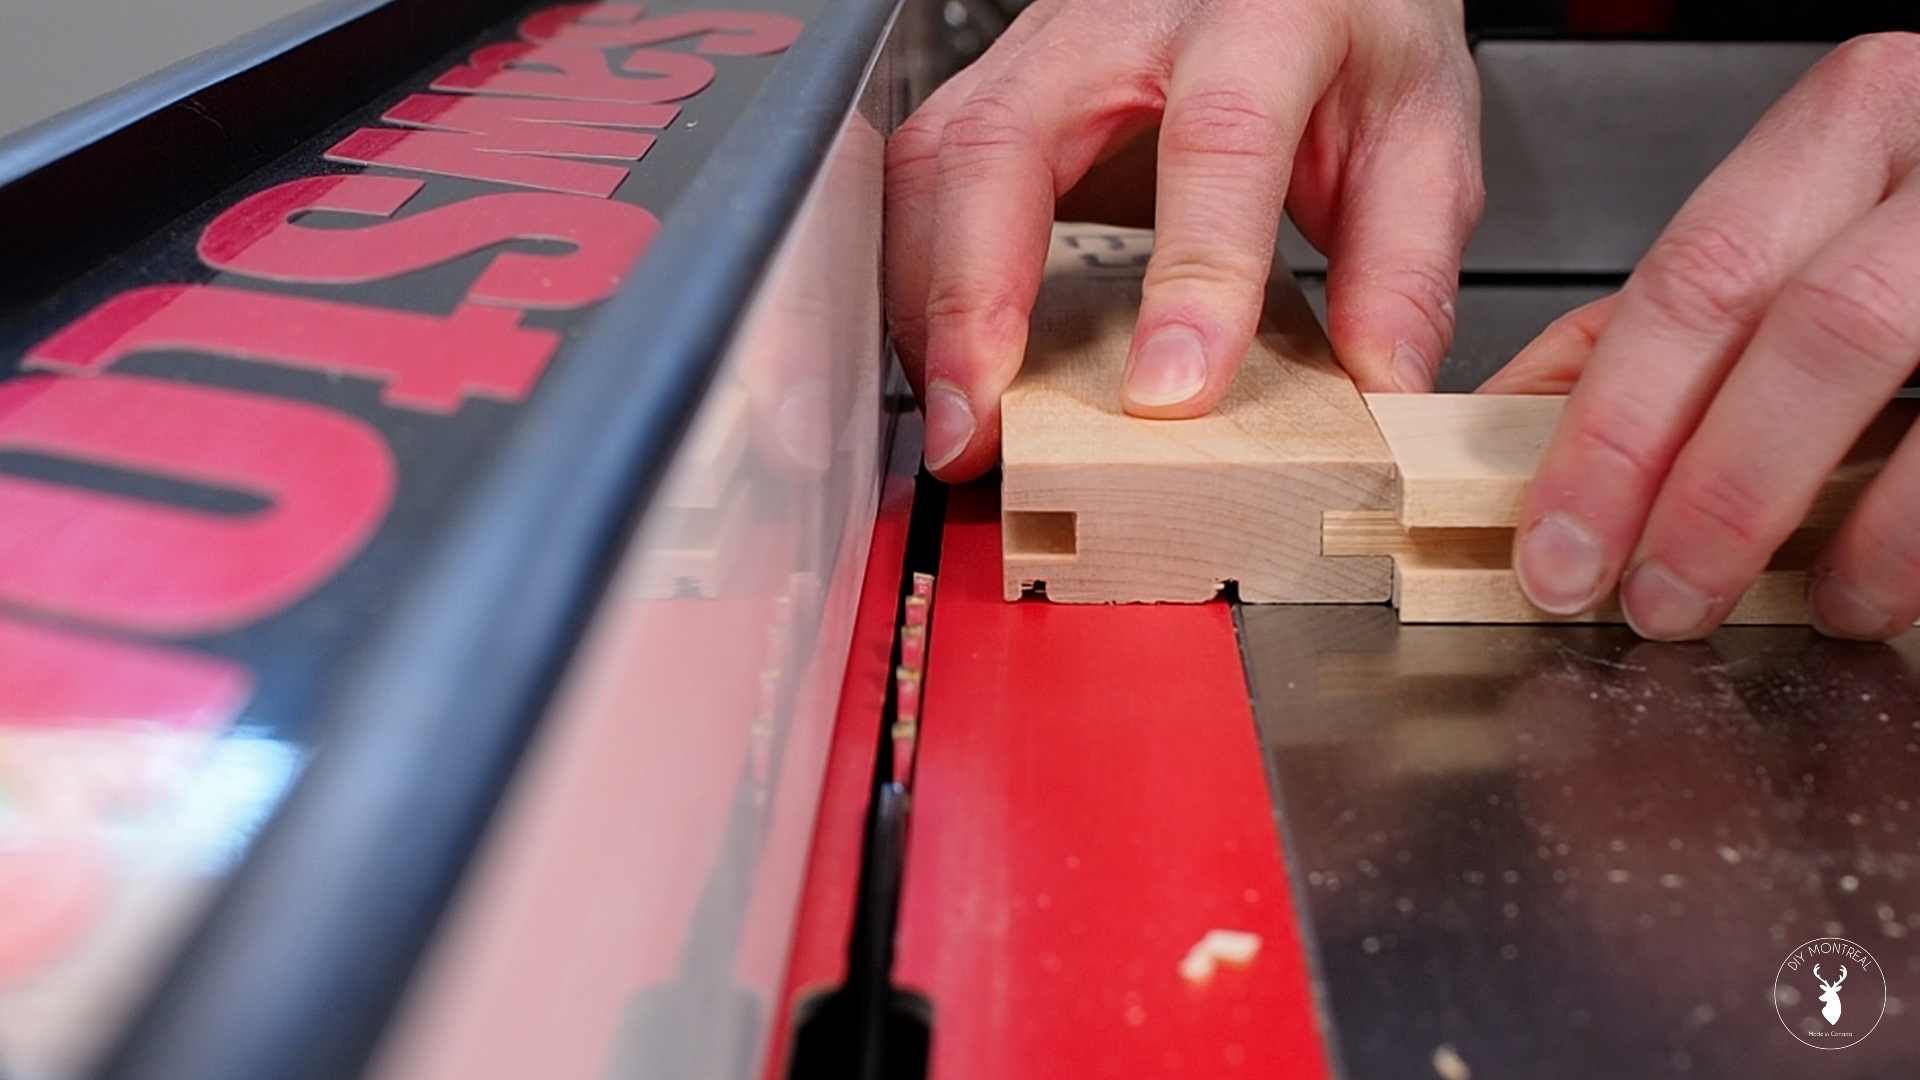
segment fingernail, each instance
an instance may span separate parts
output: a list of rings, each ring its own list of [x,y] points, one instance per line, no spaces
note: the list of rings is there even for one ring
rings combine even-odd
[[[965,450],[975,431],[974,415],[966,396],[951,384],[936,382],[929,386],[925,411],[925,450],[928,470],[937,471],[949,464]]]
[[[1880,640],[1893,636],[1892,617],[1862,598],[1830,571],[1816,578],[1809,595],[1809,604],[1813,623],[1821,633],[1834,637],[1865,640]]]
[[[1430,367],[1421,353],[1407,342],[1401,342],[1396,345],[1392,361],[1392,377],[1400,392],[1411,393],[1424,393],[1432,391],[1434,385]]]
[[[1534,605],[1552,614],[1565,615],[1579,614],[1592,606],[1598,597],[1605,560],[1598,540],[1579,522],[1567,514],[1556,513],[1544,517],[1523,535],[1515,551],[1515,571],[1523,592]]]
[[[832,439],[828,390],[823,382],[807,382],[792,391],[781,404],[775,416],[776,433],[782,449],[791,461],[808,469],[818,471],[826,468],[831,459]]]
[[[1621,604],[1630,626],[1641,636],[1656,640],[1685,640],[1704,636],[1712,605],[1708,596],[1662,563],[1647,560],[1630,571],[1621,587]]]
[[[1201,392],[1206,382],[1207,373],[1204,344],[1198,335],[1186,328],[1170,327],[1157,332],[1139,349],[1125,376],[1127,397],[1134,403],[1147,406],[1166,406],[1188,401]]]

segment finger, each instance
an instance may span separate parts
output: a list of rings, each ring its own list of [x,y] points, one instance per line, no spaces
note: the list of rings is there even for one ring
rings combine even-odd
[[[1785,284],[1659,491],[1620,593],[1627,619],[1646,637],[1673,639],[1699,637],[1715,629],[1779,547],[1803,520],[1818,491],[1866,427],[1920,361],[1920,237],[1920,185],[1909,185],[1844,231]]]
[[[1618,294],[1613,293],[1583,305],[1557,318],[1497,372],[1476,389],[1476,393],[1499,394],[1566,394],[1575,385],[1591,356],[1597,339],[1611,317]]]
[[[1342,364],[1363,391],[1427,392],[1433,389],[1436,372],[1452,344],[1461,254],[1480,216],[1484,198],[1478,142],[1478,99],[1473,80],[1444,80],[1417,97],[1400,103],[1394,114],[1355,151],[1339,204],[1341,209],[1329,255],[1328,298],[1329,334]]]
[[[1063,13],[1015,57],[1003,74],[980,85],[956,110],[944,127],[939,155],[927,307],[926,384],[926,453],[930,470],[946,481],[975,478],[995,466],[999,449],[999,398],[1023,361],[1029,317],[1043,273],[1055,197],[1079,179],[1111,139],[1157,107],[1157,95],[1135,75],[1147,62],[1127,48]]]
[[[1519,583],[1533,603],[1549,613],[1572,614],[1589,609],[1608,594],[1635,545],[1660,485],[1767,306],[1791,274],[1851,221],[1873,207],[1894,180],[1888,148],[1896,136],[1889,118],[1863,105],[1859,70],[1829,58],[1777,105],[1688,201],[1627,282],[1524,499],[1513,560]]]
[[[1909,434],[1870,484],[1810,575],[1809,603],[1815,628],[1831,636],[1864,640],[1885,640],[1911,629],[1920,617],[1920,505],[1912,494],[1920,488],[1920,436]]]
[[[896,130],[888,141],[885,169],[884,232],[888,328],[916,394],[923,393],[927,294],[931,272],[931,240],[934,229],[940,135],[959,100],[983,77],[974,66],[958,73]]]
[[[1332,27],[1293,26],[1270,11],[1264,20],[1238,18],[1229,6],[1196,26],[1175,57],[1159,144],[1155,247],[1145,276],[1142,304],[1123,383],[1123,405],[1134,415],[1168,418],[1202,415],[1222,398],[1252,341],[1261,310],[1291,164],[1308,116],[1338,67],[1342,31]]]
[[[939,152],[943,130],[956,110],[982,82],[995,77],[1007,66],[1009,56],[1046,24],[1057,4],[1044,0],[1028,7],[982,57],[947,80],[889,137],[885,165],[885,253],[888,326],[916,395],[923,395],[927,297],[932,268],[931,253],[937,196]]]

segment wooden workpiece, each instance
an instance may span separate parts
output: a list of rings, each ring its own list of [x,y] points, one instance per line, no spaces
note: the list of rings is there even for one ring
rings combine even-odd
[[[1123,414],[1119,394],[1151,233],[1100,227],[1061,226],[1056,231],[1022,373],[1002,399],[1002,490],[1004,586],[1008,600],[1042,584],[1049,600],[1069,602],[1205,601],[1231,580],[1249,602],[1380,602],[1391,596],[1391,562],[1382,557],[1328,558],[1320,555],[1322,510],[1391,509],[1393,461],[1359,393],[1338,366],[1318,324],[1290,275],[1275,275],[1257,338],[1227,398],[1209,416],[1183,421],[1151,421]]]
[[[1058,602],[1196,602],[1212,598],[1230,581],[1245,602],[1393,602],[1403,622],[1620,621],[1617,604],[1571,620],[1546,615],[1524,600],[1508,562],[1521,499],[1563,409],[1563,398],[1484,395],[1361,395],[1335,363],[1329,344],[1289,274],[1275,274],[1256,341],[1224,403],[1207,417],[1180,421],[1145,420],[1121,412],[1119,388],[1152,234],[1097,226],[1057,226],[1023,371],[1002,399],[1004,589],[1009,600],[1037,591]],[[1805,524],[1735,608],[1729,623],[1804,623],[1805,570],[1915,417],[1914,401],[1896,401],[1869,430],[1820,494]]]
[[[1399,524],[1411,529],[1459,527],[1512,529],[1517,526],[1521,498],[1564,411],[1565,397],[1554,395],[1410,394],[1370,394],[1363,397],[1396,462],[1395,507]],[[1838,526],[1914,420],[1916,401],[1898,399],[1873,422],[1817,496],[1803,527],[1830,530]]]
[[[1395,512],[1329,512],[1323,516],[1323,552],[1329,555],[1390,555],[1395,563],[1394,602],[1403,622],[1619,622],[1623,616],[1612,601],[1581,617],[1550,617],[1532,606],[1521,592],[1509,565],[1512,540],[1524,491],[1562,414],[1564,398],[1438,394],[1365,396],[1396,462]],[[1806,571],[1912,422],[1917,402],[1894,401],[1871,425],[1818,494],[1801,528],[1785,543],[1728,616],[1728,624],[1805,624]]]

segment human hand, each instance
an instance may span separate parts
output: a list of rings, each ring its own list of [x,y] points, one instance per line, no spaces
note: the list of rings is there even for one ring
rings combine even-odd
[[[1576,378],[1564,417],[1523,503],[1513,561],[1522,589],[1543,610],[1568,615],[1592,608],[1619,582],[1622,607],[1637,632],[1657,640],[1698,638],[1714,630],[1807,511],[1823,482],[1920,359],[1920,34],[1886,34],[1854,39],[1817,64],[1689,199],[1618,295],[1572,313],[1549,329],[1483,390],[1539,389]],[[1828,635],[1870,639],[1889,637],[1912,625],[1920,609],[1920,446],[1910,437],[1895,451],[1815,566],[1809,596],[1814,621]]]
[[[1337,353],[1363,390],[1427,390],[1452,337],[1459,256],[1481,208],[1477,82],[1465,44],[1460,0],[1037,0],[978,62],[947,83],[893,136],[888,153],[887,262],[891,326],[914,388],[927,413],[927,463],[943,480],[968,480],[994,467],[999,453],[999,396],[1020,368],[1056,203],[1097,164],[1158,124],[1156,240],[1121,396],[1127,412],[1156,419],[1200,416],[1222,399],[1255,332],[1283,205],[1329,260],[1329,330]]]

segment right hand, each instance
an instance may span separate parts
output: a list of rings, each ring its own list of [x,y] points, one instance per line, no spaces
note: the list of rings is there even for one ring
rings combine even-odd
[[[1920,340],[1920,34],[1890,33],[1854,38],[1814,66],[1689,198],[1617,295],[1571,313],[1548,329],[1483,390],[1571,389],[1564,418],[1544,453],[1522,506],[1513,562],[1521,586],[1536,606],[1562,616],[1589,610],[1616,589],[1630,625],[1650,639],[1695,639],[1713,632],[1807,515],[1824,483],[1916,368]],[[1920,611],[1920,438],[1909,433],[1866,489],[1809,572],[1811,621],[1826,634],[1882,640],[1911,630]]]
[[[942,480],[966,480],[992,469],[999,455],[999,397],[1021,366],[1056,202],[1097,165],[1158,124],[1156,241],[1123,385],[1122,404],[1133,415],[1176,419],[1204,414],[1224,396],[1255,332],[1283,205],[1329,260],[1329,329],[1337,355],[1363,391],[1425,391],[1451,342],[1460,253],[1481,209],[1477,83],[1464,35],[1461,0],[1037,0],[979,61],[946,84],[894,135],[888,151],[887,248],[889,311],[894,337],[927,418],[927,464]]]

